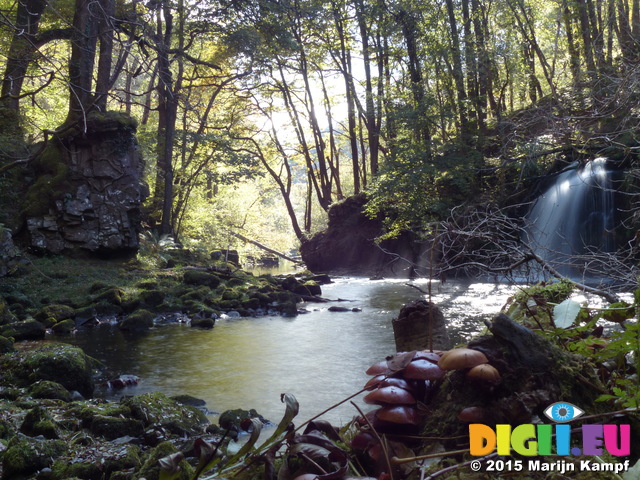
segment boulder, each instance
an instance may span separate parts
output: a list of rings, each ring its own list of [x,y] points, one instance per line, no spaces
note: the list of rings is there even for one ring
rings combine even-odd
[[[419,299],[402,306],[398,318],[392,321],[396,347],[396,351],[426,350],[432,348],[439,350],[446,350],[451,346],[444,317],[440,309],[433,303],[423,299]]]
[[[123,330],[130,331],[145,331],[154,326],[153,320],[154,316],[151,312],[141,309],[134,312],[123,319],[119,324],[119,328]]]
[[[98,362],[85,354],[80,348],[65,344],[47,344],[34,349],[22,351],[0,357],[0,368],[8,379],[18,386],[27,387],[40,380],[47,380],[59,383],[70,391],[77,391],[87,398],[91,397],[94,391],[93,368],[97,366]]]
[[[71,131],[50,141],[40,156],[30,165],[33,182],[29,184],[23,197],[21,206],[28,235],[27,241],[31,247],[52,253],[73,252],[85,252],[105,254],[121,254],[135,252],[139,245],[141,205],[147,193],[142,181],[143,163],[137,148],[135,120],[119,112],[102,112],[94,111],[87,116],[86,131]]]
[[[67,449],[67,442],[60,440],[48,440],[36,438],[31,438],[21,434],[17,434],[9,442],[2,456],[2,476],[3,480],[9,480],[23,478],[27,477],[43,469],[51,466],[55,458],[63,454]]]
[[[133,418],[141,421],[145,427],[156,426],[166,429],[173,433],[181,434],[186,433],[196,433],[202,431],[203,425],[207,424],[208,420],[202,411],[192,406],[180,404],[162,393],[157,392],[153,392],[127,398],[122,401],[122,405],[130,409]]]
[[[30,340],[40,340],[44,338],[46,331],[45,327],[42,323],[35,320],[24,320],[26,321],[16,322],[3,326],[0,330],[0,334],[5,337],[12,337],[15,341]]]

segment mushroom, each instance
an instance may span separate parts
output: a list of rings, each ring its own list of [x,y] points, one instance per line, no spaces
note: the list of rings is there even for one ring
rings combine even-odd
[[[497,384],[501,378],[499,373],[496,368],[489,364],[481,364],[472,368],[468,371],[466,375],[469,379],[485,382],[492,384]]]
[[[416,399],[414,397],[409,391],[393,386],[389,386],[385,387],[379,388],[366,395],[363,399],[365,403],[383,405],[411,405],[416,403]]]
[[[394,373],[388,368],[387,361],[383,361],[375,364],[371,366],[364,372],[368,375],[388,375]]]
[[[416,359],[406,366],[403,372],[403,377],[408,379],[429,380],[438,380],[442,378],[445,372],[437,364],[425,359]]]
[[[378,388],[390,386],[394,386],[410,391],[412,390],[411,386],[405,379],[397,377],[388,377],[384,375],[377,375],[369,380],[365,385],[364,389],[371,390]]]
[[[418,425],[420,422],[418,411],[413,407],[405,405],[399,405],[397,406],[389,406],[383,407],[375,411],[377,419],[395,424]]]
[[[465,408],[459,413],[457,418],[462,422],[469,423],[483,423],[487,418],[487,413],[485,409],[481,407],[474,406]]]
[[[488,363],[487,357],[480,351],[467,348],[459,348],[457,349],[453,349],[448,351],[443,354],[438,363],[439,367],[444,370],[457,370],[461,369],[472,368],[478,365]]]

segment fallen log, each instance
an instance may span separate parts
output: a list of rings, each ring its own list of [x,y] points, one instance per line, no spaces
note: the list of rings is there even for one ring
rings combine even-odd
[[[230,234],[243,241],[249,243],[258,247],[259,248],[284,259],[292,262],[295,264],[302,264],[303,262],[299,260],[277,251],[266,246],[254,240],[252,240],[238,233],[231,231],[229,231]]]

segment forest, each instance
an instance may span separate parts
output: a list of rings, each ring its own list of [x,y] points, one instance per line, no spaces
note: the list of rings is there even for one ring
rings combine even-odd
[[[387,238],[408,230],[429,236],[456,206],[512,206],[529,200],[543,177],[574,162],[607,155],[625,169],[627,192],[637,180],[640,3],[636,0],[562,0],[530,2],[526,0],[447,0],[420,3],[412,0],[296,1],[61,1],[23,0],[1,4],[1,68],[2,72],[0,154],[3,189],[1,222],[18,237],[34,214],[48,210],[46,205],[79,197],[64,181],[66,167],[51,160],[53,148],[70,136],[91,136],[91,128],[108,116],[117,126],[134,133],[144,202],[139,215],[145,230],[187,243],[242,247],[234,232],[287,253],[325,225],[330,206],[352,195],[366,193],[368,215],[384,215]],[[630,204],[626,237],[633,237],[638,218]]]

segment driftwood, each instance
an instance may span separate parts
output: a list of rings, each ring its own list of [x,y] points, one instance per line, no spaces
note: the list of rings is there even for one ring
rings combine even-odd
[[[230,234],[243,241],[249,243],[258,247],[259,248],[284,259],[292,262],[296,264],[301,264],[303,263],[299,260],[277,251],[266,246],[254,240],[252,240],[238,233],[231,231],[229,231]]]

